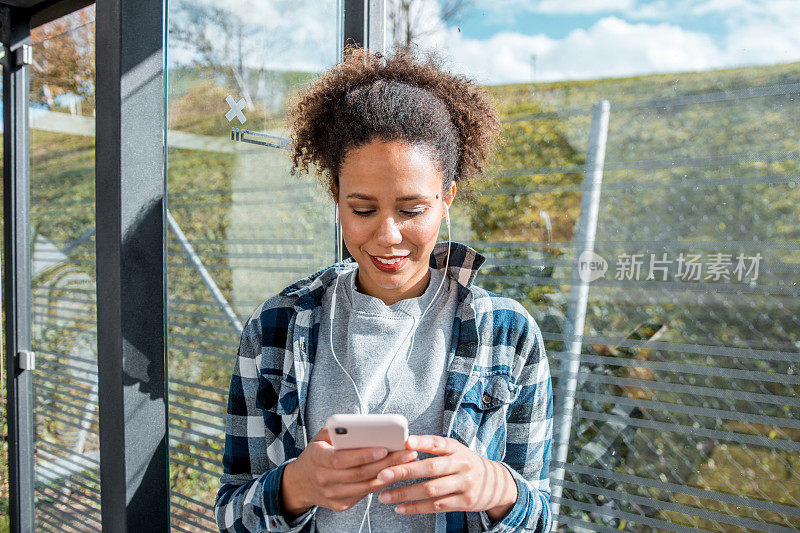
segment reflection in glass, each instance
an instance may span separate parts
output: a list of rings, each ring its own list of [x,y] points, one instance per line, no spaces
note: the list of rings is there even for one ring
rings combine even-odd
[[[538,321],[547,345],[557,406],[567,393],[575,399],[564,479],[552,482],[561,495],[559,524],[562,532],[580,529],[749,531],[800,527],[800,426],[796,423],[800,412],[800,302],[797,285],[800,189],[799,63],[800,49],[793,38],[797,11],[774,2],[754,19],[755,2],[703,4],[708,13],[676,14],[671,3],[637,3],[639,10],[576,2],[438,2],[390,0],[390,34],[397,47],[410,43],[423,52],[436,48],[452,68],[489,86],[503,117],[504,143],[486,177],[463,189],[453,208],[453,239],[470,243],[489,258],[476,283],[521,301]],[[595,241],[584,272],[577,263],[584,239],[586,179],[593,105],[602,99],[611,102]],[[569,306],[580,272],[590,276],[587,304],[578,310]],[[564,336],[580,313],[586,318],[575,354]],[[576,388],[565,392],[566,363],[575,355],[579,362]],[[708,21],[725,20],[726,40]],[[740,44],[750,38],[765,43],[763,47]],[[456,8],[456,16],[446,20],[447,7]]]
[[[6,408],[7,404],[6,377],[6,368],[5,359],[0,364],[0,432],[2,432],[3,451],[2,454],[2,464],[0,464],[0,528],[8,528],[10,525],[7,518],[9,505],[8,499],[10,491],[9,482],[8,455],[8,427],[7,412]],[[2,323],[0,323],[0,341],[5,347],[5,308],[2,309]],[[0,250],[5,250],[4,244],[4,218],[0,223]],[[3,134],[0,130],[0,142],[3,142]],[[0,162],[0,173],[3,169],[3,162]],[[0,87],[0,98],[2,98],[2,87]]]
[[[100,499],[97,377],[94,177],[94,37],[94,6],[84,9],[35,29],[32,33],[34,64],[31,69],[31,126],[32,344],[37,355],[34,385],[36,531],[62,531],[66,522],[81,531],[100,531]]]
[[[338,58],[338,2],[290,1],[260,2],[170,2],[169,13],[167,92],[168,296],[168,351],[171,511],[173,528],[180,531],[217,531],[212,510],[221,468],[227,394],[242,326],[258,304],[298,279],[334,262],[332,203],[313,177],[290,176],[285,121],[286,106],[299,88]]]

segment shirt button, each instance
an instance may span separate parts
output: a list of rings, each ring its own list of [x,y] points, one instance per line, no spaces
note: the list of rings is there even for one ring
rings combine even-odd
[[[482,399],[483,403],[487,405],[491,404],[491,403],[493,399],[489,394],[484,394]]]

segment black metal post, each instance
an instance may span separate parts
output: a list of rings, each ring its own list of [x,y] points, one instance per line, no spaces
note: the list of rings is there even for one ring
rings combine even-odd
[[[386,36],[385,25],[385,6],[386,0],[345,0],[343,4],[343,45],[354,44],[367,47],[372,52],[386,53],[385,40]]]
[[[0,10],[2,43],[4,48],[3,67],[3,138],[4,229],[3,302],[6,313],[5,342],[5,363],[7,374],[8,459],[10,494],[10,531],[14,533],[34,531],[34,490],[33,443],[34,438],[30,309],[30,198],[28,108],[30,48],[30,22],[23,11],[3,6]]]
[[[365,41],[365,18],[367,14],[366,0],[344,0],[343,5],[344,10],[343,23],[343,42],[345,46],[353,44],[363,46]]]
[[[100,407],[99,415],[102,525],[104,532],[169,532],[169,502],[164,315],[164,221],[163,204],[164,178],[164,83],[163,60],[164,21],[163,0],[98,0],[96,10],[97,69],[96,74],[96,189],[99,387]]]

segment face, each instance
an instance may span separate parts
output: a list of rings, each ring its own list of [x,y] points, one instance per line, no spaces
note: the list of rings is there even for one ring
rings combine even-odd
[[[429,278],[429,261],[445,211],[443,200],[450,206],[455,194],[455,182],[443,196],[443,174],[438,170],[435,162],[423,149],[398,141],[387,142],[376,140],[348,152],[341,164],[337,199],[345,244],[358,264],[358,284],[361,292],[381,299],[388,305],[403,299],[419,296],[425,292]]]

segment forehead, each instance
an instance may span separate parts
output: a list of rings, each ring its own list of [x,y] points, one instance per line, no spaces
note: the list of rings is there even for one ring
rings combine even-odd
[[[394,198],[417,195],[435,195],[441,193],[444,178],[435,161],[424,147],[412,145],[401,141],[384,141],[376,140],[348,151],[340,167],[339,178],[340,193],[345,196],[354,192],[379,198]]]

